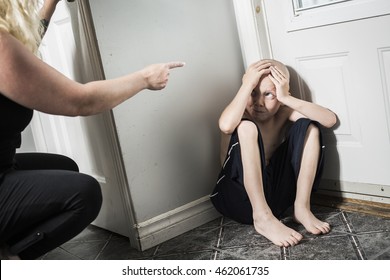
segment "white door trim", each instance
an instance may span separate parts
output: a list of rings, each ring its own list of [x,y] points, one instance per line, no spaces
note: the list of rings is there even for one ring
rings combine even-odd
[[[233,0],[236,20],[240,42],[242,53],[245,69],[252,63],[260,59],[271,58],[272,54],[269,41],[268,29],[266,23],[266,16],[264,12],[264,5],[263,0]]]
[[[390,1],[386,0],[352,0],[354,1],[334,2],[336,3],[300,11],[294,13],[293,1],[288,1],[288,8],[285,12],[284,21],[285,19],[288,32],[291,32],[304,29],[328,25],[364,19],[386,15],[388,15],[390,11]]]

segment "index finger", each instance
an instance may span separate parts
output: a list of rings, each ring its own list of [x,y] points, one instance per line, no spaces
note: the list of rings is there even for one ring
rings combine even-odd
[[[175,62],[171,62],[167,63],[167,67],[170,69],[181,67],[183,67],[185,64],[185,62],[181,62],[177,61]]]

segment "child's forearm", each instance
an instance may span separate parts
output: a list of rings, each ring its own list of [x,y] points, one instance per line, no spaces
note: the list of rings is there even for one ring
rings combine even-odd
[[[330,128],[336,124],[337,120],[335,113],[328,109],[317,104],[302,100],[289,95],[284,97],[283,100],[280,100],[283,104],[298,112],[308,118],[317,121],[325,127]]]
[[[234,99],[231,102],[225,109],[221,115],[219,121],[219,127],[221,131],[225,134],[232,134],[236,128],[239,124],[245,111],[247,105],[248,99],[253,89],[249,86],[245,84],[242,84]]]

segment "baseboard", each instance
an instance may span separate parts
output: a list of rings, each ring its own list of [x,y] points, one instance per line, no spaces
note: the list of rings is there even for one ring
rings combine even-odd
[[[374,202],[386,204],[390,204],[390,186],[388,185],[373,184],[354,182],[342,181],[326,179],[322,179],[320,183],[318,193],[329,196],[336,197],[353,199],[358,200]]]
[[[215,209],[210,201],[209,196],[204,197],[173,210],[136,225],[135,226],[138,231],[138,240],[142,251],[146,250],[197,227],[202,225],[219,217],[220,215]]]
[[[386,185],[381,185],[362,183],[349,182],[324,179],[320,184],[319,190],[312,195],[312,203],[315,204],[344,210],[353,212],[357,212],[372,215],[383,217],[390,218],[390,186]]]
[[[379,217],[390,218],[390,204],[374,202],[372,201],[363,200],[340,197],[325,195],[318,193],[314,193],[312,196],[312,204],[323,206],[340,209],[352,212],[356,212],[366,214],[377,216]]]

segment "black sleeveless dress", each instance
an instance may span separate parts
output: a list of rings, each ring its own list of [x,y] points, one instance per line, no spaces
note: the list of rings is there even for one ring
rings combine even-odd
[[[21,147],[21,133],[27,126],[30,122],[32,118],[33,114],[33,110],[29,109],[18,104],[12,101],[0,93],[0,179],[2,174],[13,166],[15,153],[17,148]]]

